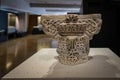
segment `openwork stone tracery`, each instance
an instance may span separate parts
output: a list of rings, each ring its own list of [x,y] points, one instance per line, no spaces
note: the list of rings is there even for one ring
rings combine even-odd
[[[84,15],[80,15],[70,14],[68,15],[51,16],[45,15],[47,16],[42,16],[41,20],[42,22],[44,32],[49,35],[58,40],[58,46],[57,50],[58,54],[59,54],[58,59],[62,64],[71,65],[79,64],[88,61],[89,45],[89,40],[91,40],[94,34],[100,33],[99,32],[101,28],[101,22],[102,24],[101,15],[99,14]]]

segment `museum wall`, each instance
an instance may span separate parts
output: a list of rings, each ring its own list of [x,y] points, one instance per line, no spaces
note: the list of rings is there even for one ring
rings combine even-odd
[[[0,30],[6,30],[7,29],[7,25],[8,21],[7,18],[8,16],[6,11],[4,11],[0,10]]]
[[[91,47],[108,47],[112,50],[119,56],[120,56],[119,51],[118,38],[119,31],[118,30],[120,29],[118,29],[120,26],[119,22],[120,16],[120,8],[117,6],[120,4],[115,4],[115,1],[113,0],[83,0],[83,13],[86,14],[97,13],[101,13],[102,15],[102,21],[103,19],[102,27],[100,33],[95,36],[94,37],[91,41],[91,44],[90,42]]]
[[[7,26],[8,22],[7,18],[8,16],[6,11],[4,11],[0,10],[0,42],[3,41],[5,41],[7,37],[6,35],[7,33]]]

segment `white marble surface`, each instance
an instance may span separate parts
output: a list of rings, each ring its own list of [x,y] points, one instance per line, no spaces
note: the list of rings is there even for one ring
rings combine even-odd
[[[8,80],[12,78],[16,79],[16,80],[20,78],[53,78],[120,78],[120,58],[108,48],[90,48],[90,52],[89,56],[93,56],[92,57],[88,62],[81,64],[73,66],[63,65],[56,60],[55,57],[56,56],[58,55],[56,51],[56,48],[46,48],[39,51],[25,61],[10,72],[1,78],[4,79],[2,80],[6,79]]]

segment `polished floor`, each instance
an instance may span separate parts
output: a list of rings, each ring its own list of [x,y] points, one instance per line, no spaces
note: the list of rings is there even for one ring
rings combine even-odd
[[[0,44],[0,78],[9,72],[21,63],[34,54],[38,51],[43,48],[50,48],[55,47],[53,48],[57,47],[57,42],[48,36],[44,35],[28,35],[28,36],[20,38],[9,40],[5,42],[1,43]]]

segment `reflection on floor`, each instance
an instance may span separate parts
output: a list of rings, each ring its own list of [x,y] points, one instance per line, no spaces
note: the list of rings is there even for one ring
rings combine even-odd
[[[0,43],[0,77],[4,76],[6,74],[13,69],[18,65],[31,56],[38,51],[43,48],[50,48],[55,47],[53,48],[57,47],[57,42],[48,36],[44,35],[29,35],[29,36],[17,39],[12,40],[2,43]]]

